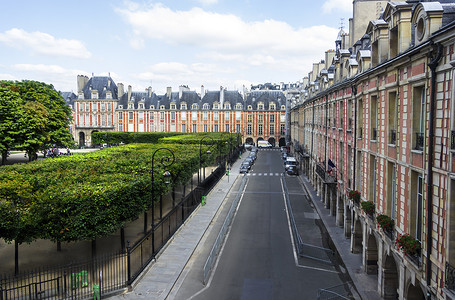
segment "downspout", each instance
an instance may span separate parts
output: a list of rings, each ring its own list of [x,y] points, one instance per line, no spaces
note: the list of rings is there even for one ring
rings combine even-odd
[[[431,299],[430,289],[431,291],[431,264],[432,242],[433,220],[432,216],[433,198],[433,172],[432,170],[434,162],[434,139],[435,125],[436,93],[436,69],[442,56],[442,52],[443,48],[441,44],[437,42],[437,50],[436,57],[433,57],[433,48],[429,53],[430,61],[428,65],[431,71],[430,107],[429,124],[428,153],[428,166],[427,173],[428,171],[427,190],[427,229],[426,242],[427,254],[426,263],[427,267],[426,269],[427,293],[427,298]]]
[[[325,113],[326,113],[325,116],[325,155],[324,159],[325,163],[324,167],[326,171],[328,169],[327,167],[328,161],[327,156],[327,152],[328,134],[328,97],[326,94],[325,99],[325,108],[326,106]]]
[[[356,134],[357,132],[357,103],[356,99],[357,89],[355,82],[351,87],[352,95],[353,93],[354,109],[354,122],[353,127],[354,135],[353,133],[354,142],[353,147],[354,151],[353,158],[353,173],[352,171],[353,176],[352,185],[352,189],[355,190],[356,182],[356,162],[357,142]]]

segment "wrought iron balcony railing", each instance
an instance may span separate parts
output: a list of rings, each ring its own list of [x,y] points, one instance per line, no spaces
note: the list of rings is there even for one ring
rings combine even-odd
[[[418,150],[423,150],[424,140],[424,134],[420,132],[417,132],[416,135],[415,148],[413,149]]]
[[[377,140],[377,130],[376,128],[372,128],[372,135],[371,140]]]
[[[395,145],[396,143],[396,130],[391,130],[390,133],[390,144]]]

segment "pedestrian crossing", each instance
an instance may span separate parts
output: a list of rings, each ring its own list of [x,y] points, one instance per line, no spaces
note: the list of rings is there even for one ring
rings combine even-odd
[[[283,174],[281,173],[246,173],[246,176],[254,176],[252,177],[256,176],[260,177],[261,176],[280,176]]]

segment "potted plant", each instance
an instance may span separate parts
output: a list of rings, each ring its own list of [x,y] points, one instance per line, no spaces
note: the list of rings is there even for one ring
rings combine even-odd
[[[359,191],[355,190],[350,190],[348,194],[348,198],[352,200],[353,202],[358,203],[360,201],[361,195]]]
[[[394,224],[394,220],[392,219],[388,216],[384,214],[379,214],[376,218],[378,224],[383,231],[387,231],[390,232],[393,230]]]
[[[421,247],[420,242],[408,234],[402,234],[404,235],[399,235],[396,240],[396,247],[400,250],[406,255],[411,256],[415,256],[419,254],[421,249]]]
[[[375,204],[371,201],[365,201],[361,202],[361,207],[362,209],[367,215],[372,216],[373,216],[375,209]]]

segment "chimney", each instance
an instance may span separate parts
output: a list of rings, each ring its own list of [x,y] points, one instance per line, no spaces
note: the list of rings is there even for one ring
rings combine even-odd
[[[132,88],[132,86],[130,85],[128,85],[128,101],[131,100]]]
[[[117,84],[118,90],[118,98],[120,99],[124,94],[124,87],[123,83],[119,83]]]
[[[108,79],[108,83],[107,87],[110,88],[111,83],[111,79],[109,77]]]
[[[77,83],[78,93],[80,93],[82,92],[84,87],[87,83],[89,79],[87,76],[83,75],[77,75]]]
[[[204,85],[201,85],[201,95],[200,93],[201,100],[203,98],[205,94],[205,90]]]
[[[223,108],[224,106],[224,89],[221,85],[220,87],[220,108]]]
[[[167,87],[167,93],[166,94],[169,99],[171,99],[172,89],[172,87]]]
[[[148,88],[148,96],[149,98],[152,97],[152,88],[150,85]]]
[[[179,86],[179,99],[181,99],[183,94],[184,87],[183,86]]]

